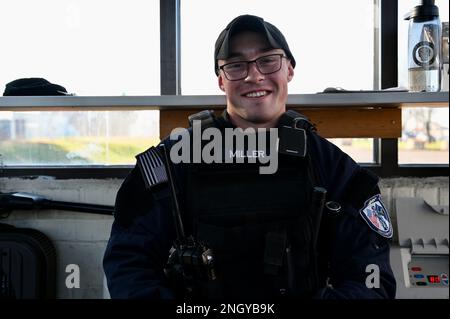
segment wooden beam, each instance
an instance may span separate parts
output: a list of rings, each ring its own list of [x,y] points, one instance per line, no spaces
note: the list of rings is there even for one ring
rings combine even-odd
[[[332,138],[396,138],[401,137],[401,108],[382,108],[364,109],[360,108],[332,109],[318,109],[292,108],[308,117],[316,126],[321,137]],[[198,108],[190,110],[160,110],[160,138],[167,137],[174,128],[188,126],[188,116],[198,112]],[[219,115],[223,112],[218,110],[214,112]]]

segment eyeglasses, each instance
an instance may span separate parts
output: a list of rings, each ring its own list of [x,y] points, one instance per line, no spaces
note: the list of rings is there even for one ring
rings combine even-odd
[[[244,79],[248,76],[249,64],[255,62],[257,68],[260,73],[265,75],[269,74],[274,73],[280,70],[282,65],[282,59],[287,57],[280,53],[281,54],[273,54],[260,57],[254,60],[248,61],[240,61],[228,63],[223,65],[219,67],[224,73],[227,79],[231,81],[235,81]]]

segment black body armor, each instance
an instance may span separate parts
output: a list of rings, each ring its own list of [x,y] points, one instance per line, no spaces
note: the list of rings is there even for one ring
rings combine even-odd
[[[260,163],[219,164],[189,164],[187,169],[186,190],[186,222],[192,221],[192,233],[196,239],[207,244],[214,251],[217,280],[200,283],[200,298],[271,299],[281,297],[309,297],[322,285],[319,281],[317,271],[317,252],[316,241],[321,219],[321,208],[317,209],[313,202],[314,187],[320,186],[312,167],[310,154],[301,157],[278,153],[278,170],[273,174],[259,174]],[[302,115],[289,110],[282,117],[279,125],[290,125],[295,122],[296,128],[302,125],[308,136],[314,128]],[[215,120],[202,112],[202,129],[213,126],[224,130],[223,119]]]

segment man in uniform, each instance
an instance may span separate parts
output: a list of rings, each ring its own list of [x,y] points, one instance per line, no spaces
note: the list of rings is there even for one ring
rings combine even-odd
[[[264,175],[257,173],[253,164],[171,163],[175,187],[171,188],[164,170],[161,144],[169,151],[176,143],[167,138],[159,145],[137,156],[137,164],[122,185],[117,195],[115,210],[115,219],[104,259],[104,267],[111,298],[138,298],[171,299],[182,297],[167,272],[169,251],[179,235],[173,215],[174,195],[178,198],[186,235],[192,235],[193,241],[212,250],[214,259],[214,278],[190,275],[190,293],[194,288],[198,298],[232,298],[249,299],[290,298],[394,298],[396,285],[389,261],[389,243],[392,237],[392,226],[379,194],[378,178],[358,165],[337,147],[317,135],[312,124],[300,114],[285,110],[289,83],[294,76],[295,60],[282,33],[273,25],[256,16],[244,15],[234,19],[220,34],[215,44],[215,71],[218,77],[218,85],[226,94],[227,108],[219,118],[205,111],[193,117],[201,122],[202,128],[216,128],[222,132],[228,129],[239,128],[246,129],[277,128],[279,133],[278,166],[276,173]],[[374,216],[389,222],[380,228]],[[181,277],[176,277],[180,285],[187,284]],[[323,211],[319,194],[326,203]]]

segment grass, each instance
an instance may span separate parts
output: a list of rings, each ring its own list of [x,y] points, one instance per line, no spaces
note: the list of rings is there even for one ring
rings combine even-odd
[[[160,141],[156,138],[126,138],[122,137],[112,138],[94,137],[96,138],[84,137],[78,137],[74,138],[44,139],[36,139],[24,141],[0,141],[0,153],[5,164],[19,164],[24,165],[31,164],[36,165],[53,164],[80,165],[84,164],[117,165],[134,164],[135,161],[134,156]]]
[[[446,142],[444,141],[435,141],[437,142],[425,143],[424,144],[424,150],[433,151],[448,151],[448,147]],[[398,145],[398,148],[402,150],[404,150],[409,149],[408,145],[406,142],[400,141]]]

